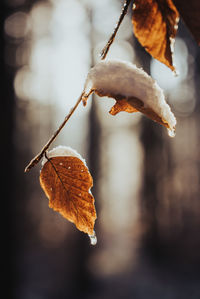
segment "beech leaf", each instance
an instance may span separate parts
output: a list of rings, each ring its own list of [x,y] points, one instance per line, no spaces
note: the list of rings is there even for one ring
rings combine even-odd
[[[110,109],[110,114],[114,115],[122,111],[130,113],[140,111],[148,117],[164,126],[168,129],[169,134],[172,138],[174,135],[176,120],[168,104],[166,103],[163,91],[158,85],[156,81],[151,78],[145,71],[128,62],[119,60],[110,60],[106,61],[101,61],[91,69],[87,77],[85,85],[83,100],[85,104],[92,90],[101,97],[105,96],[114,98],[116,100],[116,104]]]
[[[151,56],[168,66],[171,70],[175,71],[175,68],[173,64],[173,56],[175,36],[177,31],[179,18],[179,13],[174,5],[172,0],[134,0],[132,20],[133,25],[134,33],[140,43],[146,50]]]
[[[93,180],[85,163],[85,162],[78,153],[68,147],[59,146],[48,153],[48,158],[44,160],[40,175],[40,182],[41,186],[49,200],[49,207],[60,213],[65,218],[74,223],[79,230],[88,234],[92,244],[96,244],[96,239],[94,229],[94,225],[96,218],[96,213],[94,203],[94,198],[89,190],[93,185]]]

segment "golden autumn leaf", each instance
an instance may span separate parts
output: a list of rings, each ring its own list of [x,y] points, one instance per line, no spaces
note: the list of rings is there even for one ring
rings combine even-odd
[[[191,32],[198,44],[199,46],[200,44],[200,1],[198,0],[189,0],[191,1],[185,0],[174,0],[174,3],[180,14],[183,20]]]
[[[158,85],[156,81],[149,76],[145,71],[128,62],[120,60],[109,60],[107,61],[101,61],[92,68],[88,74],[85,85],[83,100],[85,104],[88,97],[92,91],[101,97],[110,97],[116,99],[116,104],[111,108],[110,112],[113,116],[122,111],[130,113],[136,112],[138,111],[144,114],[151,119],[166,127],[168,131],[169,136],[173,137],[175,134],[176,119],[165,99],[163,91]]]
[[[134,2],[132,20],[133,25],[134,33],[140,43],[146,50],[151,56],[168,66],[171,70],[175,70],[173,63],[173,57],[172,57],[174,45],[174,39],[177,31],[179,18],[179,13],[174,5],[172,0],[135,0]]]
[[[96,213],[94,203],[94,198],[89,189],[93,186],[93,181],[86,165],[82,160],[75,156],[54,156],[49,152],[48,154],[49,158],[42,167],[40,175],[40,182],[41,186],[49,200],[49,207],[60,213],[64,217],[75,224],[78,229],[88,234],[89,236],[94,237],[94,225],[96,218]],[[59,149],[65,149],[65,147],[59,147]],[[55,152],[55,149],[51,152]]]
[[[154,111],[150,108],[144,106],[144,103],[140,100],[136,98],[132,97],[125,98],[125,99],[118,95],[119,96],[115,96],[116,103],[115,104],[111,109],[109,112],[110,114],[115,115],[122,111],[130,113],[136,112],[140,112],[144,114],[151,119],[156,122],[157,122],[162,125],[169,129],[169,124],[163,119]]]

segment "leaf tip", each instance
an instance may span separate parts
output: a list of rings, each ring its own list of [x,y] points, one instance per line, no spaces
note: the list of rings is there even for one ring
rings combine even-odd
[[[120,111],[117,106],[118,106],[117,103],[110,109],[109,113],[114,116],[115,115],[119,113]]]

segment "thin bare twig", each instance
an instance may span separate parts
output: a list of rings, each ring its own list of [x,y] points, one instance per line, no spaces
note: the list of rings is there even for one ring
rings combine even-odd
[[[131,1],[132,0],[125,0],[120,16],[118,21],[113,32],[108,41],[106,45],[103,49],[101,53],[101,58],[103,61],[106,57],[111,45],[112,45],[113,42],[115,38],[119,28],[127,12],[129,5]]]
[[[29,163],[26,167],[25,170],[25,172],[27,172],[39,162],[51,144],[55,139],[72,115],[82,100],[83,96],[84,96],[84,92],[81,93],[83,94],[81,94],[73,108],[71,109],[68,115],[67,115],[62,123],[56,131],[44,146],[41,150]]]

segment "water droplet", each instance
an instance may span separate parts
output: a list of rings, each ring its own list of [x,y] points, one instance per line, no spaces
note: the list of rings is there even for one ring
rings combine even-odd
[[[83,172],[83,169],[81,169],[81,172]]]
[[[176,133],[175,134],[175,129],[167,129],[168,131],[168,135],[171,137],[175,137]]]
[[[88,235],[90,239],[91,245],[96,245],[97,243],[97,239],[95,231],[93,231],[93,235],[89,235],[88,233]]]
[[[79,196],[81,196],[81,193],[79,193]]]
[[[69,169],[71,169],[70,165],[68,168]]]
[[[173,72],[174,77],[178,77],[179,76],[179,72],[176,68]]]
[[[63,165],[63,163],[59,163],[59,165]]]

